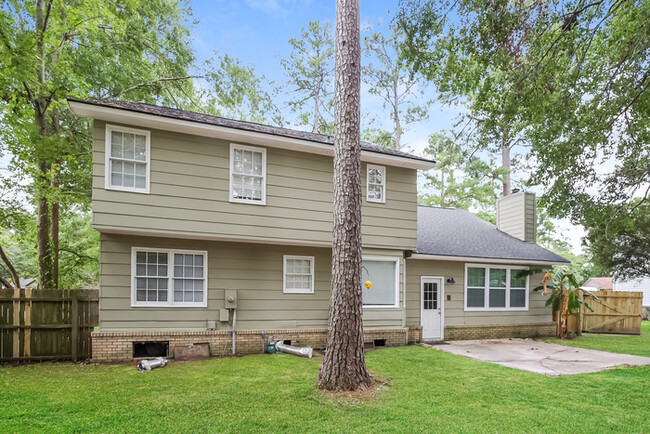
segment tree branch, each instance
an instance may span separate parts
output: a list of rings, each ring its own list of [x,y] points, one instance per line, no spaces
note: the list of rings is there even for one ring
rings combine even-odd
[[[147,82],[143,82],[125,89],[119,93],[110,97],[114,98],[118,98],[127,93],[140,88],[149,87],[162,82],[168,82],[179,81],[197,78],[205,78],[205,76],[195,76],[189,75],[191,76],[177,77],[163,77],[153,81]]]
[[[0,283],[5,287],[9,289],[14,289],[13,285],[12,285],[6,280],[0,276]]]
[[[76,252],[70,249],[60,247],[58,250],[60,251],[58,252],[66,252],[74,255],[80,259],[90,260],[93,261],[98,262],[98,259],[87,255],[83,255]]]
[[[20,282],[18,273],[9,259],[2,248],[2,246],[0,246],[0,257],[7,266],[11,274],[14,281],[14,286],[19,289],[20,289]]]

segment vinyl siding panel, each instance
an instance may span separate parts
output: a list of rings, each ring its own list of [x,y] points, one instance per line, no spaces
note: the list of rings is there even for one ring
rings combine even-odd
[[[497,202],[497,225],[499,229],[522,240],[529,242],[535,242],[536,238],[536,204],[535,195],[531,193],[515,193],[513,195],[501,198]]]
[[[150,194],[105,190],[105,124],[96,120],[94,130],[93,201],[93,225],[101,232],[135,232],[155,234],[168,237],[182,237],[274,243],[290,243],[329,246],[331,242],[333,186],[332,161],[331,157],[267,147],[267,193],[265,206],[229,202],[229,172],[230,142],[195,136],[151,130]],[[415,249],[417,226],[417,175],[416,170],[387,166],[386,204],[369,203],[365,201],[366,165],[362,164],[363,213],[362,226],[364,246],[375,248],[401,249]]]
[[[548,322],[552,320],[551,307],[545,307],[546,298],[539,293],[531,290],[541,284],[542,274],[536,274],[529,277],[529,311],[464,311],[464,302],[465,262],[407,259],[406,297],[406,323],[410,326],[420,325],[420,311],[421,295],[420,282],[421,276],[442,276],[444,281],[444,313],[446,326],[472,325],[505,325]],[[448,278],[452,278],[456,281],[453,285],[445,282]],[[451,296],[451,300],[447,300],[447,296]]]
[[[237,330],[326,328],[328,319],[331,278],[331,248],[267,245],[165,238],[139,237],[111,234],[101,234],[100,275],[100,326],[102,330],[206,330],[208,320],[217,320],[218,329],[229,330],[227,324],[218,322],[220,308],[224,307],[224,289],[238,289]],[[143,247],[196,250],[208,251],[208,307],[131,307],[131,247]],[[283,255],[315,256],[314,294],[283,294]],[[400,271],[400,308],[364,309],[364,328],[402,327],[404,316],[402,287],[403,277]],[[402,251],[365,248],[363,255],[401,257]]]

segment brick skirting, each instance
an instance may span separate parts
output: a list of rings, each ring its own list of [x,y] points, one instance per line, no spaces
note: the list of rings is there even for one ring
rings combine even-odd
[[[521,324],[509,325],[477,325],[455,326],[445,326],[444,340],[468,340],[485,339],[508,338],[526,338],[552,336],[556,334],[556,325],[552,322],[546,323]]]
[[[169,357],[173,358],[175,348],[193,344],[206,343],[210,344],[210,352],[212,356],[227,356],[232,354],[232,334],[228,331],[137,331],[115,332],[94,331],[92,335],[92,345],[93,361],[106,362],[128,361],[133,359],[133,342],[154,341],[169,341]],[[249,330],[236,332],[236,353],[239,355],[263,353],[267,340],[291,340],[293,346],[309,346],[318,349],[325,348],[327,329],[307,329],[303,330],[265,330],[263,339],[261,330]],[[409,334],[409,328],[387,329],[370,329],[364,331],[364,342],[372,342],[377,339],[385,339],[386,346],[402,346],[419,339],[422,329],[417,327],[411,329]]]

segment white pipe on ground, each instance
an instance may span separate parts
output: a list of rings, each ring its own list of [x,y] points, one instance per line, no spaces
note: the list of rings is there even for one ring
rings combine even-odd
[[[279,351],[299,356],[308,358],[312,358],[313,353],[313,349],[310,347],[297,347],[289,345],[284,344],[284,341],[278,341],[275,345],[276,349]]]

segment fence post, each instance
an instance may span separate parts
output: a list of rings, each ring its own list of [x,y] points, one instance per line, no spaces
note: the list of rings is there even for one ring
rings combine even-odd
[[[71,292],[72,299],[71,304],[71,327],[72,325],[71,334],[71,348],[72,352],[71,355],[73,361],[77,361],[78,343],[79,320],[78,297],[77,291],[73,290],[69,292]]]
[[[32,294],[32,290],[26,288],[25,291],[24,319],[24,324],[25,326],[23,334],[24,338],[24,348],[23,353],[24,357],[31,357],[31,320],[32,300],[31,302]]]
[[[13,298],[13,324],[15,327],[13,333],[13,358],[20,358],[20,294],[21,290],[19,288],[15,288]]]

